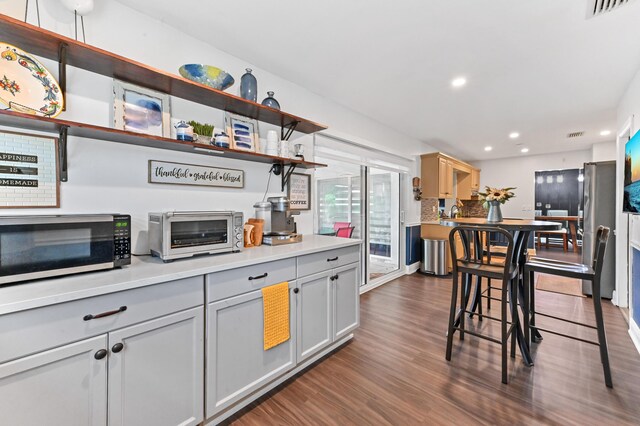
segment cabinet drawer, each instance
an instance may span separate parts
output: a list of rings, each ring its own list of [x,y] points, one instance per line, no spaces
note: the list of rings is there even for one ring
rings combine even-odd
[[[210,274],[206,276],[208,302],[212,302],[246,293],[267,286],[280,283],[281,282],[294,280],[296,276],[296,264],[294,258],[263,263],[246,267],[219,272]]]
[[[357,262],[360,260],[360,253],[359,246],[357,245],[301,256],[297,258],[297,269],[298,277],[302,277],[314,274],[338,267]]]
[[[12,343],[0,345],[0,363],[30,354],[108,332],[123,327],[200,305],[204,303],[204,291],[203,276],[198,276],[130,290],[19,312],[0,316],[0,334],[2,341]],[[85,315],[94,315],[119,309],[126,305],[126,310],[106,317],[84,320]]]

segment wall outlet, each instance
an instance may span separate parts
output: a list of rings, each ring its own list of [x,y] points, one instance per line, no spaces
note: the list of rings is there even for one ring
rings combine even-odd
[[[432,206],[432,213],[436,213],[436,206]]]

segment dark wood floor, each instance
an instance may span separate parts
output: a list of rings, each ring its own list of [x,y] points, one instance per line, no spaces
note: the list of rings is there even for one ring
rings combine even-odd
[[[462,343],[456,336],[452,361],[445,361],[445,334],[451,284],[451,279],[440,279],[414,274],[396,280],[366,294],[361,297],[361,324],[353,341],[233,417],[232,422],[239,425],[364,424],[536,424],[617,425],[640,424],[640,358],[627,333],[627,326],[618,308],[606,302],[604,308],[614,385],[613,390],[605,387],[597,347],[551,335],[544,335],[544,341],[534,347],[535,367],[525,367],[519,355],[509,363],[509,385],[502,385],[500,375],[499,346],[469,335]],[[537,291],[538,310],[579,319],[593,318],[592,299]],[[494,324],[484,321],[484,331],[498,331]],[[592,336],[589,331],[580,331],[579,336]],[[539,317],[539,326],[550,325]],[[558,327],[570,331],[571,325]]]

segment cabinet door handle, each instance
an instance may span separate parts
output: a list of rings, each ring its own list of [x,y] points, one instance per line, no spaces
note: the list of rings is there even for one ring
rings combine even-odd
[[[335,275],[334,276],[334,280],[337,280],[339,277],[339,275],[337,274]]]
[[[121,352],[123,350],[124,346],[122,343],[118,343],[114,344],[111,350],[115,353]]]
[[[339,257],[337,256],[333,258],[329,258],[328,257],[327,262],[337,261]]]
[[[256,276],[251,276],[247,279],[252,280],[261,279],[267,277],[268,275],[269,274],[265,272],[264,274]]]
[[[107,355],[107,350],[103,349],[99,349],[94,355],[94,358],[98,360],[105,358]]]
[[[123,312],[127,310],[127,306],[121,306],[121,307],[115,310],[109,311],[94,315],[92,314],[88,314],[83,317],[84,322],[85,321],[89,321],[89,320],[102,318],[117,314],[121,312]]]
[[[338,276],[337,274],[330,277],[331,282],[332,281],[336,280],[337,278],[338,280]]]
[[[299,294],[299,288],[294,288],[293,292],[297,294],[298,292]]]

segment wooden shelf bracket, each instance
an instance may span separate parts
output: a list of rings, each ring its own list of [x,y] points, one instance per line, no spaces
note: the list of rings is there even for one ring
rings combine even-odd
[[[63,98],[65,101],[62,111],[66,111],[67,101],[66,103],[66,76],[67,54],[67,44],[63,43],[60,43],[58,49],[58,59],[59,67],[58,82],[61,92]]]
[[[61,126],[59,130],[58,151],[58,157],[60,180],[62,182],[68,182],[67,152],[67,140],[68,126]]]
[[[299,123],[299,121],[294,121],[290,123],[291,124],[281,126],[281,139],[287,142],[295,130]],[[286,128],[286,133],[285,131]]]

